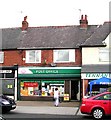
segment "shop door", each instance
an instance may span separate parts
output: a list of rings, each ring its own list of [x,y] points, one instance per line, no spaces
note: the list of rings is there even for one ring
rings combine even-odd
[[[71,100],[77,100],[77,95],[79,91],[78,88],[78,81],[77,80],[73,81],[75,80],[71,81]]]

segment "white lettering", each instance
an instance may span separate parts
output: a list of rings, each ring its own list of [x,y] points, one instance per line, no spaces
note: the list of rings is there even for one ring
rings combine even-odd
[[[12,73],[12,70],[0,70],[0,73]]]
[[[87,74],[82,74],[82,79],[98,79],[103,77],[110,78],[111,77],[111,73],[85,73]]]

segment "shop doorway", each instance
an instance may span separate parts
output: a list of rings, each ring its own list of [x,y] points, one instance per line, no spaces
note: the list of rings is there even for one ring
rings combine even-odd
[[[72,80],[71,83],[71,100],[79,100],[80,98],[80,94],[79,96],[80,91],[79,90],[80,86],[79,85],[79,81],[77,80]]]

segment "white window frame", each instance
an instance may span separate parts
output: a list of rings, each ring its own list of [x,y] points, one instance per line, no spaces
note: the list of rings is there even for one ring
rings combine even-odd
[[[26,50],[26,63],[36,63],[41,63],[41,50]],[[31,52],[34,51],[35,52],[35,56],[38,55],[39,58],[38,59],[40,60],[36,61],[36,57],[35,57],[33,62],[32,61],[31,62],[29,58],[30,54],[29,56],[30,52]]]
[[[110,61],[109,58],[110,60],[109,55],[109,50],[110,52],[109,48],[99,48],[99,62],[109,62]]]
[[[53,62],[56,63],[62,63],[75,62],[75,50],[73,49],[74,50],[70,49],[63,49],[59,50],[53,50]],[[60,61],[56,60],[58,59],[58,52],[61,51],[65,51],[63,52],[67,51],[66,52],[68,51],[69,53],[69,60],[67,61]]]
[[[4,63],[4,52],[0,51],[0,63]]]

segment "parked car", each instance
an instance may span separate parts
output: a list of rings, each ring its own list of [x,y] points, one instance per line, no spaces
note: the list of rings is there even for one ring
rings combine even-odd
[[[16,103],[13,99],[8,97],[4,95],[0,95],[0,112],[5,113],[10,111],[11,110],[15,109],[16,107]]]
[[[111,115],[111,92],[103,92],[105,93],[101,93],[91,97],[86,98],[82,98],[82,103],[80,107],[80,109],[81,113],[86,114],[92,115],[95,119],[99,119],[103,118],[103,116],[107,115]]]

